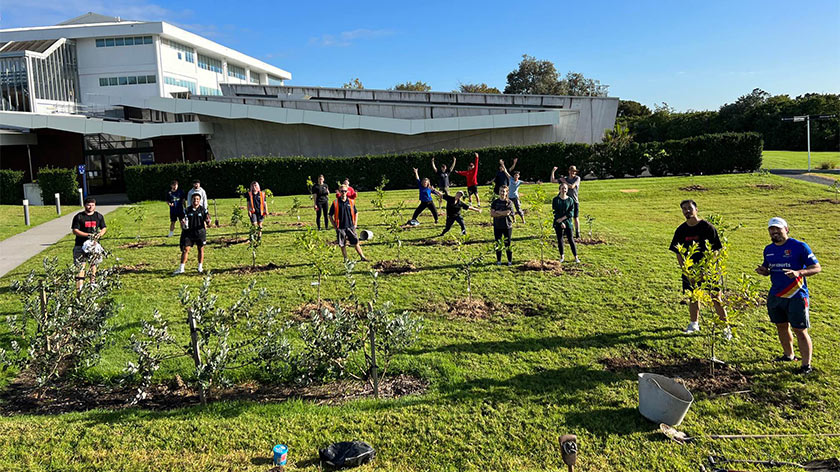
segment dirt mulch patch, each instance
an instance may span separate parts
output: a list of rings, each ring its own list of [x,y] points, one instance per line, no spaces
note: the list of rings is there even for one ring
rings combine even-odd
[[[252,274],[269,271],[276,270],[281,268],[281,266],[277,265],[272,262],[264,265],[250,266],[245,266],[237,268],[233,268],[224,272],[228,273],[243,275]]]
[[[669,357],[654,353],[647,353],[634,351],[624,357],[618,357],[604,358],[599,361],[609,372],[629,372],[636,373],[645,372],[658,374],[673,378],[678,378],[692,394],[719,395],[748,390],[751,384],[750,377],[729,364],[719,364],[715,366],[715,374],[713,378],[710,374],[710,361],[706,359]]]
[[[585,245],[594,245],[607,244],[607,241],[601,238],[597,237],[589,237],[583,238],[576,239],[576,244]]]
[[[134,265],[126,265],[118,266],[118,270],[122,273],[134,273],[141,272],[146,270],[146,268],[150,267],[150,264],[142,262]]]
[[[382,260],[373,264],[372,268],[386,274],[398,274],[412,272],[417,270],[417,267],[409,261],[405,260]]]
[[[140,240],[142,241],[137,241],[120,245],[121,246],[116,246],[120,249],[136,249],[153,246],[162,246],[164,245],[161,241],[145,240]]]
[[[695,185],[684,186],[686,187],[680,187],[679,189],[683,191],[705,191],[710,190],[702,185],[693,184]]]
[[[34,378],[22,375],[0,393],[0,415],[7,416],[22,414],[58,414],[96,409],[117,410],[134,406],[129,404],[136,394],[135,388],[127,385],[76,384],[68,383],[60,385],[38,396],[34,387]],[[211,401],[251,401],[265,403],[300,399],[326,405],[338,405],[355,399],[372,397],[372,388],[369,384],[350,380],[344,380],[308,386],[282,384],[278,385],[261,385],[253,382],[211,392]],[[143,409],[166,410],[200,404],[198,393],[177,377],[168,384],[157,384],[149,390],[150,396],[136,405]],[[426,393],[428,382],[409,375],[386,376],[380,383],[379,393],[381,398],[396,398],[407,395]]]
[[[307,302],[293,309],[292,314],[292,319],[296,321],[307,321],[311,319],[311,313],[313,312],[320,313],[321,308],[325,308],[332,312],[335,312],[335,305],[331,302],[327,300],[322,300],[320,307],[317,302]]]
[[[437,238],[435,239],[422,239],[408,242],[410,245],[421,246],[453,246],[458,244],[454,239],[448,238]]]
[[[296,227],[305,227],[310,226],[310,224],[306,222],[300,221],[296,221],[288,223],[289,226]]]
[[[615,268],[594,268],[591,264],[570,262],[561,263],[556,260],[546,260],[542,262],[539,260],[530,260],[518,267],[519,270],[526,271],[542,271],[558,276],[562,275],[575,276],[607,276],[618,275],[622,272]]]
[[[207,244],[220,246],[227,247],[238,244],[247,243],[249,239],[246,237],[219,237],[207,241]]]
[[[443,311],[447,313],[450,319],[463,319],[463,318],[475,320],[490,318],[496,311],[496,305],[491,301],[487,301],[474,297],[470,299],[462,298],[444,302]]]
[[[286,212],[268,212],[267,215],[270,216],[282,216],[286,215]]]
[[[840,204],[840,200],[828,199],[817,199],[813,200],[809,200],[804,203],[810,204],[825,203],[836,204]]]
[[[754,188],[766,190],[771,190],[781,188],[781,185],[777,184],[753,184],[755,185],[750,185]]]

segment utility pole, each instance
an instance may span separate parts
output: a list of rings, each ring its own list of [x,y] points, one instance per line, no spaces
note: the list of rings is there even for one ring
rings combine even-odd
[[[811,162],[810,139],[810,123],[811,119],[822,120],[826,120],[831,119],[837,116],[833,114],[831,115],[805,115],[790,117],[786,117],[782,118],[782,121],[786,121],[799,122],[806,121],[806,138],[808,157],[808,172],[812,171],[811,170]]]

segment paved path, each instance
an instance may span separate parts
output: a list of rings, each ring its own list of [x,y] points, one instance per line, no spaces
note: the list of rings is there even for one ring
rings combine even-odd
[[[70,232],[72,220],[77,212],[73,212],[54,219],[12,236],[0,242],[0,278],[29,259],[57,242]],[[95,207],[97,211],[104,215],[120,207],[119,205],[102,205]]]
[[[829,178],[813,175],[805,175],[809,172],[804,170],[776,169],[772,169],[769,171],[773,174],[813,183],[830,186],[834,184],[834,180]],[[810,172],[815,172],[827,174],[837,174],[840,179],[840,171],[836,170],[813,170]]]

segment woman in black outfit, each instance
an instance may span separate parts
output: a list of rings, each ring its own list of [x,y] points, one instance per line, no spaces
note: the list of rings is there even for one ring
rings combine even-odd
[[[324,225],[324,229],[328,230],[330,226],[328,216],[328,207],[330,191],[328,187],[324,182],[324,175],[319,175],[317,179],[317,184],[312,185],[311,193],[311,197],[314,201],[314,208],[316,212],[316,223],[319,231],[321,229],[320,218],[323,213]]]
[[[514,210],[513,205],[508,196],[509,189],[507,185],[502,185],[499,189],[499,197],[491,203],[491,209],[490,213],[493,218],[494,234],[494,238],[496,242],[496,251],[497,265],[501,265],[501,242],[503,239],[507,254],[508,265],[512,265],[512,254],[511,245],[513,218]]]

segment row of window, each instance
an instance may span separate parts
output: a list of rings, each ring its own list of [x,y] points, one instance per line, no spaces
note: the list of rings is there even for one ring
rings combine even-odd
[[[156,75],[142,75],[140,76],[116,77],[99,77],[99,86],[105,86],[129,85],[148,84],[156,84]]]
[[[219,73],[223,73],[222,61],[202,54],[198,54],[198,66],[203,69]]]
[[[105,47],[128,46],[149,44],[153,43],[153,36],[137,36],[135,37],[126,37],[104,38],[96,39],[96,47]]]
[[[246,79],[246,72],[244,68],[230,64],[228,64],[228,76],[238,78],[244,80]]]
[[[164,83],[171,85],[180,86],[188,89],[191,93],[196,94],[197,92],[197,88],[196,83],[191,81],[165,76],[164,79]]]
[[[166,39],[163,39],[164,43],[178,52],[178,59],[185,60],[186,62],[195,63],[193,49],[187,45]]]
[[[255,72],[252,72],[250,76],[250,82],[255,84],[259,84],[260,82],[259,74]]]
[[[269,74],[267,77],[268,81],[268,85],[277,85],[281,86],[284,85],[283,81],[281,78],[273,76]]]
[[[220,96],[223,94],[220,90],[212,88],[201,86],[200,89],[200,94],[203,95],[216,95]]]

